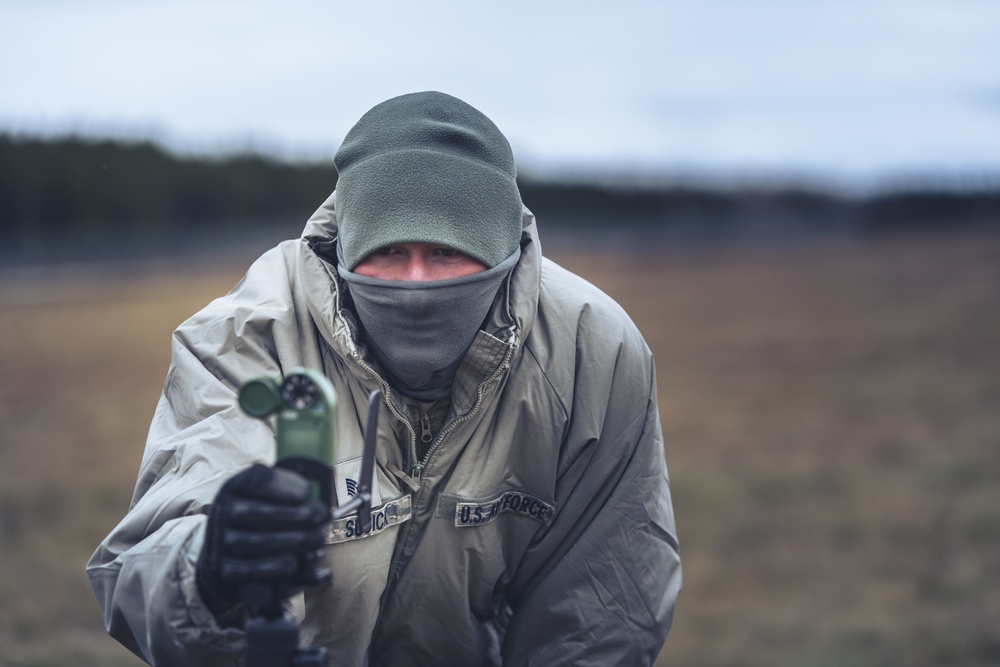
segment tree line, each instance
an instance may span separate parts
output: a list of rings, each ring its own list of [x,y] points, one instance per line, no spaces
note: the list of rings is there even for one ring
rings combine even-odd
[[[26,248],[68,245],[127,247],[136,243],[154,244],[181,240],[210,230],[220,234],[244,232],[284,224],[290,235],[299,232],[304,221],[335,187],[336,173],[331,163],[290,163],[254,153],[213,158],[176,156],[154,143],[65,137],[44,139],[0,134],[0,242],[8,259]],[[555,227],[600,228],[610,225],[718,237],[760,229],[802,229],[870,231],[974,224],[1000,226],[1000,192],[995,187],[970,191],[950,189],[903,189],[852,199],[816,189],[672,186],[639,188],[593,183],[558,183],[521,179],[522,197],[540,219]]]
[[[0,234],[7,238],[66,235],[75,238],[121,234],[154,236],[169,228],[172,233],[196,229],[206,224],[223,225],[255,224],[293,214],[310,213],[332,189],[337,177],[332,165],[288,164],[253,153],[216,159],[175,156],[150,142],[127,142],[70,137],[49,140],[0,136]]]

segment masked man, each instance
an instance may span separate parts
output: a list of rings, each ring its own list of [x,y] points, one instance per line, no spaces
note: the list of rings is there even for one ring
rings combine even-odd
[[[174,334],[170,369],[153,419],[130,511],[94,554],[87,571],[110,633],[151,665],[239,665],[244,645],[241,604],[233,585],[241,576],[288,587],[290,609],[300,618],[304,643],[326,646],[335,665],[648,665],[654,661],[670,626],[682,578],[657,405],[653,356],[622,308],[596,288],[542,257],[534,217],[521,203],[510,145],[491,121],[464,101],[428,91],[394,98],[372,108],[350,131],[336,155],[337,190],[309,220],[301,239],[282,243],[254,263],[239,286],[180,326]],[[349,496],[344,480],[357,479],[366,399],[375,388],[381,391],[371,531],[358,532],[349,518],[327,525],[328,512],[305,493],[305,480],[273,464],[274,435],[265,422],[250,418],[238,408],[238,392],[246,381],[296,367],[316,368],[330,380],[338,397],[336,488],[340,504]],[[333,581],[299,592],[289,581],[290,562],[321,547]]]

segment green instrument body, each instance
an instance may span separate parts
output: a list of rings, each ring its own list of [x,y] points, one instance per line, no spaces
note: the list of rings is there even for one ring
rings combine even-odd
[[[262,377],[250,381],[242,387],[239,398],[240,405],[247,414],[266,421],[276,414],[276,464],[299,471],[319,486],[317,496],[332,501],[332,488],[329,477],[335,455],[335,440],[337,428],[337,403],[335,391],[329,381],[320,373],[311,369],[297,368],[291,370],[280,383],[269,377]],[[316,467],[318,462],[326,469]]]
[[[276,414],[277,466],[294,470],[310,480],[314,496],[333,506],[335,500],[332,476],[336,451],[335,442],[337,430],[337,400],[332,384],[320,373],[311,369],[297,368],[291,370],[280,383],[269,377],[261,377],[250,381],[242,387],[239,397],[240,405],[247,414],[266,421]],[[369,531],[371,518],[371,494],[375,465],[375,455],[378,420],[379,391],[375,390],[369,396],[362,456],[362,470],[356,494],[333,511],[332,515],[335,520],[357,511],[362,531]]]

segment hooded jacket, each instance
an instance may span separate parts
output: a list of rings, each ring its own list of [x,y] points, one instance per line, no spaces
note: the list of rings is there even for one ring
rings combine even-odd
[[[282,243],[258,259],[231,293],[213,302],[174,331],[170,366],[151,426],[130,511],[94,553],[86,569],[110,634],[150,664],[187,667],[241,664],[243,628],[222,626],[200,600],[194,576],[209,505],[226,478],[255,462],[274,463],[274,435],[267,423],[248,417],[238,407],[238,392],[246,381],[300,367],[319,369],[332,382],[338,397],[336,485],[339,502],[346,501],[346,479],[358,473],[367,396],[381,388],[373,528],[362,536],[351,516],[332,525],[325,548],[333,582],[292,598],[290,608],[301,621],[303,643],[327,646],[332,665],[652,665],[669,629],[681,583],[681,570],[658,412],[653,356],[626,312],[600,290],[541,256],[533,215],[524,210],[520,260],[500,290],[491,311],[455,375],[451,410],[426,452],[419,446],[421,414],[385,381],[361,338],[336,270],[336,217],[332,195],[308,222],[302,238]]]

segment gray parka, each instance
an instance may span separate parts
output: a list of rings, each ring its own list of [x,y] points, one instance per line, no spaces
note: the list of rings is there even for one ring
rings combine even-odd
[[[670,626],[682,578],[658,414],[653,359],[638,330],[620,307],[596,288],[541,256],[533,216],[525,210],[521,257],[457,373],[452,394],[452,410],[423,460],[415,461],[420,415],[384,381],[359,338],[353,314],[343,306],[335,259],[336,219],[332,196],[310,220],[301,239],[285,242],[260,257],[232,292],[210,304],[174,331],[171,364],[151,426],[130,511],[97,550],[86,568],[110,634],[152,665],[240,665],[242,629],[220,626],[199,598],[194,576],[209,504],[226,478],[254,462],[274,462],[274,436],[267,425],[240,412],[237,391],[249,379],[298,367],[318,368],[332,381],[338,396],[337,493],[343,503],[348,476],[356,479],[367,395],[378,386],[383,392],[378,438],[374,529],[358,536],[349,517],[329,530],[327,553],[334,581],[289,602],[302,624],[304,643],[327,645],[334,665],[647,665],[655,659]]]

